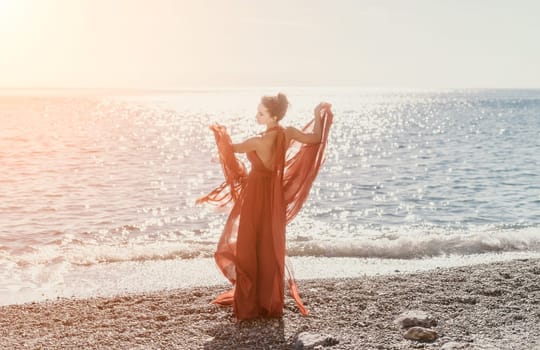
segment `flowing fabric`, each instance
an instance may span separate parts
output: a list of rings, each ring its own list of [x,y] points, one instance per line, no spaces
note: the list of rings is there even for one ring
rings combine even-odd
[[[303,316],[309,313],[304,306],[299,293],[291,263],[286,254],[286,225],[297,215],[305,201],[324,159],[324,153],[333,116],[331,109],[324,109],[322,117],[322,133],[321,142],[314,144],[297,144],[294,140],[287,146],[285,130],[278,125],[274,145],[273,169],[267,169],[255,152],[249,152],[247,156],[252,165],[249,174],[243,163],[235,156],[230,137],[224,126],[214,125],[210,127],[214,134],[225,179],[223,183],[207,195],[198,199],[197,203],[209,202],[221,206],[233,203],[214,256],[218,266],[227,279],[232,283],[233,288],[218,296],[212,303],[223,305],[231,305],[238,320],[260,317],[280,317],[283,311],[285,278],[291,295]],[[302,129],[306,131],[313,126],[313,120]]]

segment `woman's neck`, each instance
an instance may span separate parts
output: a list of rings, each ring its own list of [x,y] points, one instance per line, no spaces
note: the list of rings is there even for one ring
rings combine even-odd
[[[279,123],[277,122],[273,123],[270,123],[265,126],[267,126],[266,131],[266,132],[276,129],[278,126],[279,128]]]

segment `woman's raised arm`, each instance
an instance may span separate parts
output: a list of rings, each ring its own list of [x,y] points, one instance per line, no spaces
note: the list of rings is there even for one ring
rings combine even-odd
[[[288,139],[293,139],[299,142],[309,144],[319,143],[321,141],[322,133],[322,124],[321,115],[322,109],[331,107],[331,104],[325,102],[321,102],[320,104],[315,107],[314,114],[315,115],[313,132],[309,133],[305,133],[294,127],[290,127],[286,128]]]

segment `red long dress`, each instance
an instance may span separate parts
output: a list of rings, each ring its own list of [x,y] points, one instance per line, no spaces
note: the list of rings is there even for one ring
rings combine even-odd
[[[252,170],[248,173],[243,163],[236,158],[229,135],[223,126],[216,125],[210,126],[215,137],[225,178],[225,182],[205,196],[197,200],[197,203],[210,202],[223,206],[231,202],[233,204],[215,253],[215,261],[222,272],[233,285],[232,289],[218,296],[212,303],[223,305],[232,305],[237,320],[241,320],[262,317],[281,317],[283,312],[285,276],[292,297],[303,315],[309,314],[301,301],[293,273],[292,266],[286,255],[285,240],[286,225],[296,216],[306,199],[313,182],[323,161],[329,130],[333,120],[333,113],[328,109],[323,112],[322,121],[322,137],[319,144],[304,144],[295,152],[286,152],[294,143],[287,145],[284,129],[278,125],[274,146],[274,161],[272,169],[267,169],[254,151],[247,154]],[[303,130],[309,129],[313,123],[313,119]]]

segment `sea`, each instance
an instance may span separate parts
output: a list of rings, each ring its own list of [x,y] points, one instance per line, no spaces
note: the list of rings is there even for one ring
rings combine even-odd
[[[210,126],[215,122],[226,126],[236,143],[265,129],[254,118],[261,96],[285,92],[291,104],[282,123],[300,128],[312,119],[314,107],[323,100],[332,103],[334,114],[325,160],[302,211],[287,228],[287,251],[298,279],[344,277],[402,273],[512,259],[540,258],[540,90],[492,89],[408,89],[337,87],[253,87],[245,88],[184,88],[176,90],[0,89],[0,305],[73,297],[79,298],[226,284],[212,258],[229,209],[194,203],[224,180]],[[238,155],[248,165],[245,155]]]

